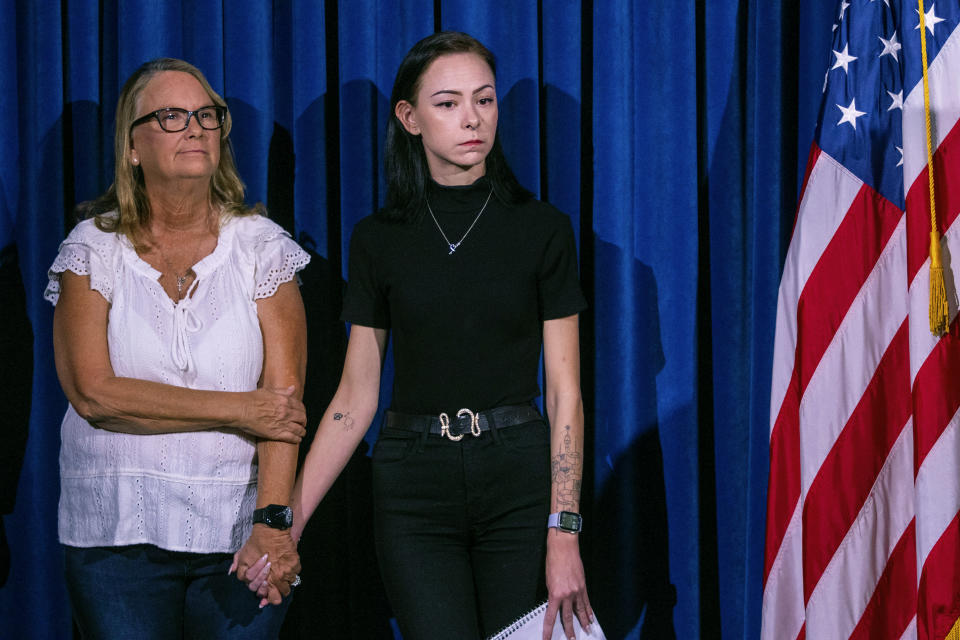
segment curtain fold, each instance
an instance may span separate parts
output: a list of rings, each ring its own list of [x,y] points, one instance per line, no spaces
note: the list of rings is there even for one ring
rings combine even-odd
[[[436,28],[465,30],[486,43],[497,56],[500,130],[508,160],[523,184],[570,216],[577,236],[583,285],[591,306],[581,317],[583,385],[587,432],[583,503],[585,530],[581,540],[592,602],[610,638],[758,637],[768,453],[769,384],[777,283],[819,101],[834,3],[693,2],[520,0],[508,4],[462,0],[251,1],[41,2],[18,0],[0,7],[0,108],[11,124],[0,137],[0,247],[16,244],[35,339],[32,411],[28,446],[14,513],[3,516],[13,556],[11,578],[0,591],[0,636],[70,637],[70,619],[56,534],[58,429],[66,404],[54,371],[51,338],[52,307],[42,299],[47,269],[74,220],[73,205],[103,192],[111,182],[113,121],[118,88],[138,65],[157,56],[181,57],[197,65],[228,103],[234,118],[233,145],[250,202],[261,201],[314,257],[302,283],[310,334],[307,405],[313,426],[335,389],[347,334],[338,317],[352,228],[384,202],[383,146],[393,75],[406,50]],[[306,637],[324,615],[331,637],[394,637],[370,544],[369,446],[380,427],[377,422],[306,532],[301,549],[315,578],[304,580],[285,630],[286,637]],[[389,364],[381,409],[389,400]]]
[[[696,15],[694,5],[619,1],[596,4],[593,14],[592,124],[593,164],[592,204],[593,290],[591,309],[595,338],[583,347],[594,352],[595,375],[592,382],[595,460],[595,519],[600,542],[592,558],[617,579],[594,597],[601,613],[605,602],[617,601],[620,584],[626,597],[607,617],[611,638],[641,632],[638,622],[643,618],[643,637],[675,637],[696,637],[699,626],[698,495],[696,341],[698,215],[697,163],[698,117],[697,98]],[[679,34],[688,34],[690,46],[673,46]],[[672,583],[681,596],[674,599]]]
[[[66,406],[52,367],[51,315],[42,308],[41,297],[46,278],[44,262],[50,262],[62,237],[65,203],[63,48],[60,8],[49,3],[20,3],[15,7],[5,5],[3,20],[13,26],[16,53],[2,63],[17,77],[17,109],[18,149],[4,157],[0,174],[11,177],[17,189],[13,194],[13,237],[4,239],[2,245],[13,241],[17,245],[34,340],[33,400],[26,454],[13,516],[4,516],[12,557],[10,576],[1,594],[4,600],[0,615],[5,624],[28,635],[37,634],[46,637],[61,635],[68,620],[65,588],[62,576],[62,555],[56,539],[56,507],[59,491],[56,472],[59,443],[58,427]]]

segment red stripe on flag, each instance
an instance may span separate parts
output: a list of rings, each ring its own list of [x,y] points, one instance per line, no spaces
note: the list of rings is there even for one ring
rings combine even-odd
[[[915,521],[911,521],[890,555],[872,596],[849,640],[899,640],[915,615],[916,593],[916,550]]]
[[[942,640],[960,617],[960,512],[953,519],[929,554],[922,570],[918,591],[917,622],[918,640]]]
[[[808,383],[844,317],[876,263],[882,251],[896,227],[902,214],[899,208],[865,185],[861,189],[807,281],[798,303],[798,345],[797,360],[801,394],[805,392]]]
[[[782,404],[771,436],[770,453],[770,469],[768,483],[767,528],[765,546],[765,564],[763,581],[765,585],[777,553],[799,498],[800,490],[799,394],[797,374],[795,369]]]
[[[800,471],[799,400],[843,318],[875,264],[903,212],[867,186],[863,186],[807,280],[798,302],[797,324],[800,328],[792,378],[772,430],[764,579],[764,585],[800,496]]]
[[[908,420],[911,409],[909,347],[909,328],[906,318],[889,345],[857,406],[818,471],[803,503],[804,601],[808,601],[821,576],[864,504],[890,451]]]
[[[936,149],[933,160],[936,195],[936,209],[939,228],[942,234],[953,222],[960,211],[960,180],[956,179],[960,171],[960,120]],[[929,256],[930,219],[928,171],[926,167],[909,188],[906,200],[908,248],[908,283],[912,281]]]
[[[960,406],[960,327],[960,313],[951,324],[949,333],[941,338],[921,366],[914,381],[913,400],[915,438],[915,473],[918,472],[926,456],[942,434],[949,422]]]

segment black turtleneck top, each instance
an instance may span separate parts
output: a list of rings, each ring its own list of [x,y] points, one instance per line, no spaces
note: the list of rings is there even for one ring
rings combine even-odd
[[[494,195],[470,232],[453,254],[428,212],[416,223],[389,222],[376,215],[360,220],[353,232],[350,248],[348,281],[342,319],[353,324],[391,330],[395,370],[391,409],[412,414],[454,414],[463,407],[476,411],[530,401],[539,395],[538,368],[542,342],[542,321],[574,315],[586,306],[579,284],[574,238],[569,217],[543,202],[532,200],[517,206],[504,205]],[[447,187],[430,182],[427,198],[441,228],[452,243],[458,242],[474,220],[491,190],[488,179],[482,178],[469,186]]]

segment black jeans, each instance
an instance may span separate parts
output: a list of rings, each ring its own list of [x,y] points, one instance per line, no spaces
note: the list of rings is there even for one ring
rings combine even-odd
[[[459,442],[452,442],[445,437],[384,428],[372,452],[376,547],[385,588],[405,640],[470,640],[491,635],[540,602],[544,595],[544,557],[550,493],[549,430],[543,419],[482,433],[478,438],[468,434]]]

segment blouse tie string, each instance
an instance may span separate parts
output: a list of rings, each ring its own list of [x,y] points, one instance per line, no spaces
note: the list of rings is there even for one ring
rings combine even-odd
[[[172,359],[178,369],[185,372],[196,369],[188,334],[200,331],[203,327],[203,323],[193,311],[190,297],[196,287],[197,282],[195,281],[185,297],[175,305],[173,323],[173,343],[171,353]]]

